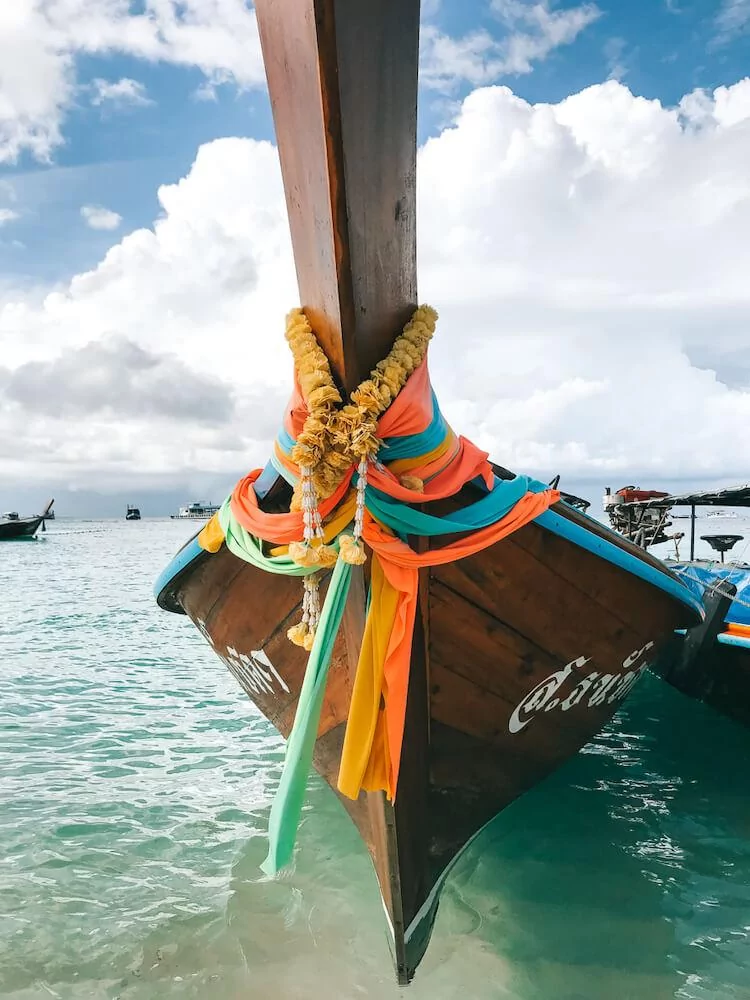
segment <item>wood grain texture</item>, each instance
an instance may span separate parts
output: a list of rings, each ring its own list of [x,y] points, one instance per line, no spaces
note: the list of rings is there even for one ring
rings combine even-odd
[[[350,391],[387,352],[416,305],[416,118],[419,12],[419,0],[257,0],[256,9],[283,175],[301,302],[342,386]]]
[[[256,11],[278,143],[301,302],[342,389],[350,392],[387,353],[416,306],[416,148],[419,0],[256,0]],[[427,877],[423,849],[415,846],[414,803],[425,801],[429,709],[427,684],[423,676],[421,690],[408,700],[409,763],[403,775],[404,801],[411,803],[404,818],[381,795],[367,796],[355,809],[348,805],[371,851],[394,932],[398,980],[407,982],[412,972],[405,952],[403,899],[416,900]],[[329,748],[338,737],[337,706],[347,708],[364,625],[365,575],[356,570],[344,617],[345,661],[333,663],[322,725]],[[293,706],[287,705],[279,719],[283,727],[289,726]],[[425,642],[415,673],[425,674]]]

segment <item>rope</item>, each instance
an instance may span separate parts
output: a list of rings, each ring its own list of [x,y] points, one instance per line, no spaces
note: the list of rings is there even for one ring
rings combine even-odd
[[[711,594],[717,593],[723,596],[731,598],[732,602],[746,608],[750,608],[750,602],[745,600],[737,594],[733,595],[721,589],[723,584],[731,584],[731,573],[733,569],[742,571],[745,567],[736,564],[730,565],[717,562],[710,562],[708,568],[720,567],[723,571],[729,569],[729,573],[725,576],[719,578],[714,581],[708,582],[691,572],[689,567],[674,567],[673,571],[677,575],[691,580],[702,588],[703,592]],[[748,577],[750,580],[750,568],[748,568]]]

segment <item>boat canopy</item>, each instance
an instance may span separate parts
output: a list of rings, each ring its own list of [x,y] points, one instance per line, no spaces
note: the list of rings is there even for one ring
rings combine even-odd
[[[643,501],[634,501],[632,505],[643,506],[714,506],[737,507],[750,507],[750,483],[718,490],[710,491],[698,491],[681,494],[667,494],[662,497]]]

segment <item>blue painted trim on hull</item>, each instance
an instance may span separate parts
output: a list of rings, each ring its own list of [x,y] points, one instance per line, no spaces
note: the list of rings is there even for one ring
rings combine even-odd
[[[598,556],[632,574],[668,594],[696,613],[700,621],[705,615],[702,600],[675,577],[653,566],[617,545],[558,514],[550,509],[536,518],[535,522],[545,529]],[[157,579],[153,590],[157,600],[176,575],[184,571],[192,561],[205,553],[198,544],[197,538],[193,538],[176,554]]]
[[[154,595],[158,601],[161,595],[178,574],[184,570],[196,559],[205,553],[198,543],[197,538],[193,538],[180,549],[167,565],[156,580],[153,590]]]
[[[728,633],[720,633],[717,637],[717,641],[723,645],[732,646],[750,651],[750,638],[748,638]]]
[[[750,637],[745,637],[736,635],[729,633],[719,633],[717,636],[717,641],[719,644],[736,647],[750,651]],[[687,629],[676,629],[674,634],[684,637],[687,633]]]
[[[671,596],[696,613],[700,622],[705,618],[705,612],[702,601],[674,576],[642,560],[626,550],[549,509],[535,519],[535,523],[580,547],[585,549],[647,582]]]

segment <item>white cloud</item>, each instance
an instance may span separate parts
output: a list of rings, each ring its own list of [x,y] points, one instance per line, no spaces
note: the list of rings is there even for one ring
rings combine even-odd
[[[19,213],[10,209],[0,208],[0,226],[13,221],[19,218]]]
[[[750,0],[723,0],[715,20],[716,30],[715,43],[724,44],[746,31],[750,26]]]
[[[264,76],[254,11],[242,0],[145,0],[131,8],[130,0],[6,0],[0,3],[0,162],[14,162],[24,149],[45,162],[62,140],[62,123],[77,91],[76,56],[121,54],[153,62],[160,61],[199,68],[211,82],[233,81],[240,87],[261,86]]]
[[[746,237],[750,221],[750,80],[709,94],[697,91],[670,110],[611,80],[552,105],[530,105],[500,86],[474,91],[463,103],[455,123],[421,149],[419,164],[420,291],[442,314],[430,361],[436,388],[449,421],[509,467],[574,480],[605,476],[618,480],[746,476],[746,433],[750,417],[750,255]],[[23,363],[41,362],[46,372],[80,370],[65,359],[94,357],[89,345],[121,338],[152,355],[176,354],[193,379],[220,380],[234,388],[234,406],[220,427],[163,414],[160,434],[146,415],[121,410],[115,421],[100,409],[86,417],[72,411],[64,422],[0,393],[0,467],[7,478],[59,478],[82,485],[118,483],[131,474],[161,485],[181,481],[195,469],[231,477],[265,460],[290,387],[291,363],[282,334],[284,313],[297,299],[285,208],[273,146],[251,140],[223,139],[201,147],[188,177],[158,192],[163,214],[152,229],[133,232],[111,249],[98,267],[37,301],[9,295],[0,311],[0,332],[9,379]]]
[[[109,103],[117,107],[128,106],[145,106],[155,103],[148,98],[145,86],[141,82],[128,78],[122,78],[117,81],[109,81],[99,78],[95,78],[90,85],[92,105],[99,106]]]
[[[206,81],[194,90],[193,95],[194,100],[209,102],[217,102],[217,91],[216,84],[210,81]]]
[[[680,103],[680,109],[691,124],[698,125],[719,125],[725,128],[746,122],[750,114],[750,78],[747,78],[730,87],[719,87],[711,93],[705,90],[699,89],[686,96]]]
[[[612,37],[605,42],[604,51],[604,55],[606,60],[608,72],[608,79],[612,79],[622,81],[628,73],[627,61],[625,57],[626,44],[624,39],[619,37]]]
[[[96,230],[113,230],[117,229],[122,221],[122,217],[117,213],[111,210],[101,206],[91,205],[86,205],[81,208],[81,214],[89,227]]]
[[[479,86],[494,82],[504,76],[529,74],[535,62],[543,61],[555,48],[574,42],[579,33],[601,15],[595,3],[585,3],[572,8],[551,11],[548,0],[529,4],[520,0],[493,0],[492,8],[506,29],[506,35],[499,39],[485,30],[475,31],[457,39],[430,25],[424,26],[421,33],[420,80],[425,86],[448,93],[462,83]]]

